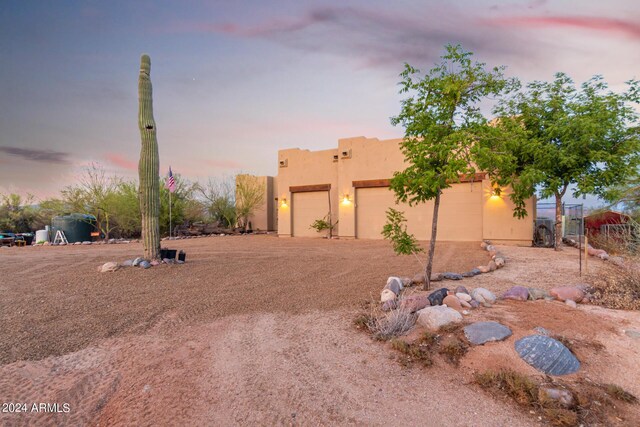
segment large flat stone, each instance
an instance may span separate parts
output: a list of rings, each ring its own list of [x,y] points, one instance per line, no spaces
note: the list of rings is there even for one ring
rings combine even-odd
[[[522,338],[515,342],[515,349],[523,360],[535,368],[549,375],[564,375],[576,372],[580,367],[580,363],[570,350],[560,342],[550,337],[541,335],[531,335]]]
[[[489,321],[484,322],[477,322],[469,325],[464,328],[464,332],[467,339],[474,345],[481,345],[487,342],[494,341],[500,341],[505,339],[512,335],[512,331],[507,327],[497,322]]]

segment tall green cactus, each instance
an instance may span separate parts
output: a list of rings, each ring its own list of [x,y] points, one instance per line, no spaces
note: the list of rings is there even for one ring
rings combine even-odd
[[[142,54],[139,78],[139,127],[141,135],[141,150],[138,170],[139,174],[139,198],[142,221],[142,236],[145,258],[152,259],[159,259],[160,244],[159,221],[159,207],[160,203],[159,188],[159,158],[156,134],[156,126],[153,116],[152,93],[152,86],[150,78],[150,57]]]

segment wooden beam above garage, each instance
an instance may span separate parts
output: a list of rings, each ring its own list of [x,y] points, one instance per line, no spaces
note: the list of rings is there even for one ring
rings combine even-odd
[[[369,188],[390,187],[390,179],[374,179],[372,180],[364,180],[352,181],[352,186],[355,188]],[[478,182],[486,179],[487,173],[476,173],[469,175],[459,175],[459,181],[453,181],[450,183],[457,183]]]
[[[329,191],[331,188],[331,184],[318,184],[314,185],[292,186],[289,187],[289,191],[292,193],[308,192],[325,191]]]
[[[390,179],[375,179],[373,180],[367,180],[353,181],[351,185],[355,188],[367,188],[390,187]]]

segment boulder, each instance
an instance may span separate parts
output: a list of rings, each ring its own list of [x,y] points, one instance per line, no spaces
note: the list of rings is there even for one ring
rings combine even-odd
[[[432,282],[436,282],[441,281],[445,278],[444,277],[442,273],[432,273],[430,281]]]
[[[573,286],[564,286],[562,287],[558,287],[552,288],[549,292],[551,296],[561,301],[572,300],[576,302],[580,302],[584,297],[584,292],[580,288]]]
[[[153,266],[154,266],[160,265],[160,262],[159,261],[154,259],[155,260],[153,260],[149,263]]]
[[[469,295],[469,292],[466,287],[465,287],[461,285],[455,288],[455,294],[462,293]]]
[[[514,286],[505,292],[502,297],[504,299],[508,299],[520,301],[524,301],[528,300],[529,296],[529,289],[521,286]]]
[[[100,267],[99,271],[103,273],[108,272],[113,272],[119,269],[119,264],[116,262],[107,262]]]
[[[475,275],[469,271],[470,272],[465,272],[461,273],[461,276],[464,278],[472,277]]]
[[[138,266],[144,259],[140,257],[137,258],[133,260],[133,264],[132,265],[134,266]]]
[[[480,246],[482,249],[486,249],[486,248],[488,245],[488,243],[484,241],[482,242],[481,242]]]
[[[472,298],[479,303],[484,305],[487,304],[494,304],[496,300],[496,296],[490,291],[484,288],[475,288],[471,293]]]
[[[381,308],[382,308],[383,311],[389,311],[393,309],[396,309],[398,305],[397,306],[397,302],[394,298],[393,300],[388,300],[383,303]]]
[[[469,302],[461,300],[458,299],[460,304],[463,308],[472,308],[471,304]]]
[[[392,291],[388,289],[383,289],[383,291],[381,293],[381,302],[383,303],[390,300],[395,300],[397,297],[397,295]]]
[[[478,266],[476,269],[482,273],[488,273],[490,270],[488,266]]]
[[[602,253],[596,256],[599,258],[606,261],[607,260],[610,258],[609,254],[605,252],[606,253]]]
[[[463,307],[458,299],[458,298],[453,295],[447,295],[443,300],[443,305],[445,305],[458,311],[461,311]]]
[[[621,266],[624,264],[624,260],[622,257],[618,256],[611,256],[613,257],[609,257],[608,261],[617,266]]]
[[[412,283],[415,285],[424,284],[425,282],[425,277],[424,273],[417,273],[412,280]]]
[[[444,298],[448,295],[448,291],[450,291],[446,288],[442,288],[435,291],[428,295],[428,298],[430,302],[430,305],[433,306],[442,305]]]
[[[468,293],[462,292],[456,292],[455,296],[460,300],[462,301],[469,302],[473,299],[472,298]],[[458,290],[457,288],[456,291]]]
[[[505,263],[505,262],[504,258],[496,256],[495,260],[494,258],[495,265],[496,263],[497,268],[501,268],[504,267]]]
[[[453,323],[458,323],[462,322],[462,315],[457,311],[451,308],[443,306],[434,306],[428,307],[418,311],[418,316],[417,323],[431,330],[435,331],[446,325]]]
[[[490,272],[497,270],[497,266],[495,262],[496,261],[491,260],[488,264],[487,266]]]
[[[408,278],[403,278],[401,279],[403,287],[408,287],[412,285],[413,283],[412,279]]]
[[[140,268],[147,269],[151,267],[151,266],[150,262],[146,260],[142,260],[138,265]]]
[[[568,299],[566,301],[565,299],[565,304],[570,307],[573,308],[577,308],[577,305],[575,301]]]
[[[90,241],[84,241],[83,240],[82,245],[90,245],[93,243]]]
[[[477,308],[481,305],[480,304],[478,301],[472,299],[469,303],[472,309],[473,308]]]
[[[427,295],[411,295],[400,300],[400,308],[408,310],[412,313],[421,310],[426,307],[430,306],[430,302]]]
[[[534,300],[543,299],[550,296],[546,290],[537,288],[528,288],[529,298],[530,300]]]
[[[524,361],[535,368],[549,375],[564,375],[576,372],[580,367],[580,363],[570,350],[560,342],[550,337],[541,335],[526,336],[515,342],[515,350]]]
[[[133,266],[133,260],[129,259],[131,260],[126,260],[120,264],[122,265],[120,266],[127,267]]]
[[[507,327],[497,322],[489,321],[484,322],[477,322],[467,326],[464,329],[465,336],[472,345],[481,345],[487,342],[494,341],[500,341],[505,339],[512,335],[512,331]]]
[[[496,250],[494,246],[490,244],[486,246],[485,249],[486,250],[489,252],[494,251]]]
[[[398,296],[400,292],[403,288],[403,286],[400,278],[396,277],[389,277],[384,288],[384,289],[388,289],[395,293]]]
[[[446,272],[442,274],[443,278],[449,280],[462,280],[463,278],[464,277],[460,274],[451,272]]]
[[[569,390],[554,388],[544,387],[540,387],[538,393],[538,398],[540,402],[549,401],[554,401],[558,403],[561,407],[569,408],[573,406],[575,401],[573,394]]]

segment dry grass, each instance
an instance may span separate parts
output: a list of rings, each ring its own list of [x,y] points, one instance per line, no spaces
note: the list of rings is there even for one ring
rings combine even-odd
[[[409,366],[415,363],[417,363],[425,367],[430,367],[433,363],[430,346],[427,344],[419,342],[409,343],[400,339],[392,339],[391,344],[392,348],[403,355],[399,358],[400,363],[405,366]]]
[[[591,282],[595,288],[594,299],[595,304],[615,309],[640,310],[640,259],[629,259],[623,266],[608,265],[602,268],[598,274],[591,276]]]
[[[451,337],[450,339],[444,340],[439,350],[439,353],[444,356],[445,360],[454,365],[458,366],[460,361],[468,351],[468,345],[456,337]]]
[[[366,311],[359,314],[352,322],[357,329],[369,331],[376,340],[386,341],[395,337],[401,336],[410,330],[414,326],[417,316],[411,313],[410,310],[401,308],[395,309],[384,313],[376,302],[370,302]]]
[[[606,392],[614,398],[621,401],[629,403],[634,403],[634,404],[638,402],[638,398],[634,395],[628,392],[621,387],[617,385],[613,384],[607,384],[603,386]]]
[[[475,374],[475,382],[484,389],[494,393],[507,396],[522,406],[531,410],[539,410],[553,426],[595,425],[602,424],[606,425],[612,416],[618,416],[618,411],[611,398],[631,404],[637,404],[638,400],[634,395],[614,384],[599,384],[583,380],[572,386],[555,380],[552,387],[565,389],[574,396],[575,402],[569,407],[565,407],[558,401],[548,398],[546,394],[541,392],[541,383],[529,377],[510,370],[496,372],[490,371]]]

